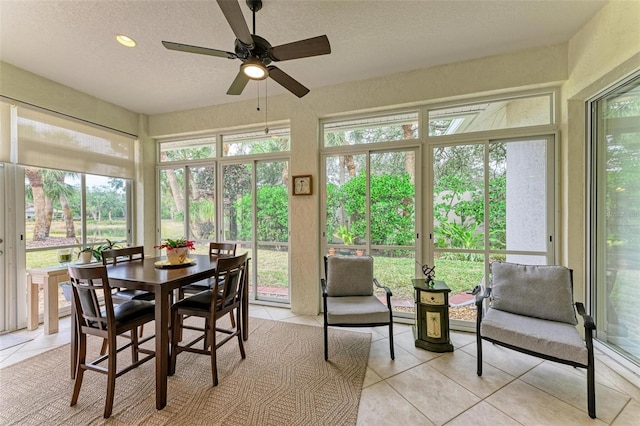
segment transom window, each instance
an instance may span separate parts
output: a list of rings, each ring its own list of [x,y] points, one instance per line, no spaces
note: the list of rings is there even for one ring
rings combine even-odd
[[[474,132],[554,124],[554,93],[549,93],[512,98],[433,109],[428,111],[429,137],[469,133]]]
[[[418,138],[418,111],[390,114],[329,122],[323,123],[323,138],[325,147],[331,147],[366,144],[391,141],[397,141]]]
[[[223,146],[223,156],[225,157],[278,152],[286,152],[290,150],[290,132],[289,128],[279,128],[275,129],[269,129],[268,132],[262,131],[258,131],[230,134],[225,134],[222,136]]]
[[[211,158],[215,158],[216,154],[216,136],[209,136],[200,138],[184,140],[170,141],[163,141],[159,143],[160,162],[180,161]]]

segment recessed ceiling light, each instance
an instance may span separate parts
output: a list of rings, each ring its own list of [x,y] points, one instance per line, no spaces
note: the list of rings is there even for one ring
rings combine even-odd
[[[129,47],[135,47],[136,45],[136,41],[131,38],[125,35],[119,34],[115,37],[117,41],[124,46]]]

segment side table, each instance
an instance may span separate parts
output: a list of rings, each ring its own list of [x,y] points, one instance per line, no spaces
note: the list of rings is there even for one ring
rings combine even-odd
[[[69,281],[69,278],[66,265],[62,266],[55,266],[43,268],[36,268],[27,270],[27,303],[28,319],[27,327],[29,331],[37,328],[39,323],[39,312],[38,289],[41,285],[44,289],[44,330],[45,334],[58,333],[58,319],[59,315],[58,310],[59,284],[63,282]]]
[[[434,352],[453,352],[454,348],[450,341],[449,322],[449,313],[448,294],[451,291],[444,281],[433,281],[429,284],[423,279],[414,279],[413,283],[415,291],[416,315],[416,323],[413,328],[414,330],[415,346]]]

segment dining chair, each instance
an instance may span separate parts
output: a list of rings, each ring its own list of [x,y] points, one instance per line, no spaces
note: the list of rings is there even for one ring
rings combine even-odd
[[[218,259],[213,282],[220,283],[216,288],[209,289],[192,296],[180,300],[173,304],[171,309],[172,323],[178,330],[171,334],[171,355],[169,367],[169,375],[174,375],[176,368],[177,355],[184,351],[202,354],[210,355],[211,359],[213,387],[218,385],[218,379],[216,353],[217,349],[235,337],[237,337],[242,360],[246,358],[242,336],[241,305],[246,283],[245,276],[249,256],[245,253],[239,256],[229,257],[222,257]],[[186,316],[192,316],[204,318],[204,328],[185,324],[182,319]],[[199,332],[197,336],[189,342],[181,345],[182,329],[194,330]],[[218,322],[223,316],[235,313],[236,317],[235,325],[225,328]],[[203,349],[192,347],[201,340],[205,341]],[[218,341],[217,333],[227,334],[222,340]]]
[[[102,250],[102,261],[103,265],[113,265],[124,262],[144,261],[144,246],[132,246],[134,247],[129,247],[114,249]],[[132,300],[138,300],[153,301],[155,297],[153,293],[142,290],[130,289],[116,288],[112,295],[112,297],[114,304],[118,304]],[[140,338],[143,334],[143,328],[141,325],[140,330]]]
[[[373,275],[373,258],[369,256],[325,256],[324,260],[325,268],[325,278],[321,280],[323,303],[324,327],[324,358],[328,361],[328,327],[366,327],[389,326],[390,359],[395,359],[393,337],[393,320],[390,289],[381,285]],[[376,297],[373,290],[374,285],[385,291],[386,299],[386,304]]]
[[[154,320],[155,304],[142,300],[131,300],[114,306],[105,265],[102,266],[79,267],[68,266],[74,304],[78,342],[74,388],[70,406],[77,404],[85,370],[95,371],[107,375],[107,393],[105,401],[104,418],[111,416],[114,398],[116,378],[155,357],[155,351],[139,347],[140,345],[153,338],[152,336],[139,340],[137,336],[137,327]],[[87,335],[98,336],[108,341],[108,354],[102,354],[93,361],[87,361]],[[118,353],[130,347],[132,352],[132,363],[118,371],[116,362]],[[118,348],[116,337],[128,332],[130,340]],[[100,298],[104,298],[104,307],[100,306]],[[141,360],[139,354],[146,354]],[[106,361],[107,366],[99,365]]]
[[[236,256],[236,243],[209,242],[209,256]],[[212,279],[204,280],[181,287],[178,292],[178,298],[183,299],[187,294],[192,295],[211,288]]]
[[[178,298],[183,299],[187,295],[192,295],[212,288],[212,278],[204,280],[178,288]],[[236,243],[210,242],[209,247],[209,256],[236,256]],[[235,327],[235,320],[231,312],[230,319],[233,327]]]

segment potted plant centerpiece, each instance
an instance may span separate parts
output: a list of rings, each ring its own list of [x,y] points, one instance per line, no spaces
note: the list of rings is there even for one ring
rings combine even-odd
[[[195,250],[195,245],[194,241],[189,241],[184,237],[176,239],[168,239],[163,243],[159,245],[155,246],[155,248],[166,249],[167,260],[173,265],[185,263],[188,258],[188,254],[189,250]]]

